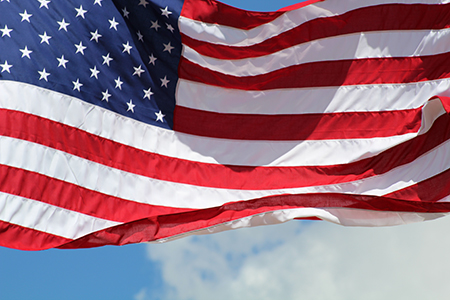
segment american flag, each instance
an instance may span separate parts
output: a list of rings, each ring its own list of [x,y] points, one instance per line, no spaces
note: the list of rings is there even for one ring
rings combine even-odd
[[[450,211],[450,116],[450,0],[339,0],[309,1],[275,12],[249,12],[210,0],[0,0],[0,245],[19,249],[78,248],[169,240],[191,234],[216,232],[235,228],[279,223],[294,219],[321,219],[344,225],[371,226],[396,225],[441,217]]]

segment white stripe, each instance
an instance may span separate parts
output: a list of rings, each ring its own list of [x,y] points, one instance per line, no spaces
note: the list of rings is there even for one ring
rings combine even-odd
[[[162,243],[178,239],[186,236],[195,235],[209,234],[242,228],[278,224],[293,220],[297,218],[307,218],[316,217],[321,219],[327,221],[346,226],[366,226],[370,227],[379,226],[391,226],[407,224],[440,218],[449,214],[445,213],[419,213],[374,211],[346,208],[297,208],[293,209],[278,210],[255,215],[205,228],[153,241],[152,243]]]
[[[232,190],[223,190],[215,188],[208,188],[163,181],[129,173],[109,167],[38,144],[2,136],[0,140],[0,164],[38,173],[108,195],[136,202],[164,206],[191,208],[202,208],[218,206],[228,202],[240,199],[247,200],[259,195],[264,196],[267,192]]]
[[[321,187],[314,187],[315,191],[357,194],[377,196],[382,196],[408,187],[432,177],[445,171],[450,168],[450,141],[447,141],[409,164],[398,167],[384,174],[363,179],[351,182],[333,185],[329,185]],[[306,192],[303,187],[300,192]]]
[[[408,57],[441,54],[449,51],[450,37],[450,27],[442,30],[398,31],[371,32],[352,34],[316,40],[285,49],[275,53],[259,57],[233,60],[224,60],[203,56],[190,47],[184,45],[183,56],[190,61],[205,68],[222,73],[235,76],[251,76],[269,73],[281,69],[296,65],[314,62],[325,61],[360,59],[375,58]],[[338,48],[337,45],[346,45]]]
[[[133,201],[157,205],[187,208],[205,208],[219,206],[232,201],[248,200],[267,196],[287,194],[310,193],[343,193],[381,196],[410,186],[445,171],[450,168],[450,140],[409,164],[401,166],[386,173],[368,178],[345,183],[317,186],[268,190],[241,190],[209,188],[163,181],[149,178],[114,169],[40,145],[7,137],[0,137],[0,164],[2,164],[35,172],[109,195]]]
[[[432,220],[443,217],[448,215],[448,213],[421,213],[377,211],[353,209],[337,208],[332,208],[328,209],[323,209],[338,220],[337,224],[348,226],[365,226],[369,227],[386,226],[392,226],[408,224],[430,220]],[[332,221],[327,218],[323,217],[323,220]]]
[[[93,134],[146,151],[193,161],[234,165],[263,166],[297,166],[332,165],[346,163],[373,156],[396,145],[413,138],[415,134],[382,138],[346,140],[311,141],[294,141],[290,142],[278,141],[247,141],[207,138],[178,133],[142,123],[122,116],[72,97],[30,85],[16,82],[0,81],[0,108],[16,110],[36,115],[71,126],[79,128]],[[428,94],[422,95],[423,102],[436,92],[442,90],[441,85],[448,87],[450,82],[446,81],[435,86],[433,82],[423,84],[423,86],[407,85],[407,90],[396,90],[389,87],[380,87],[379,96],[363,102],[372,105],[378,105],[380,99],[389,95],[413,94],[429,90]],[[331,99],[324,94],[322,98],[313,90],[304,92],[317,95],[317,101],[311,101],[318,106],[326,105],[326,101],[321,102],[322,99]],[[337,90],[318,89],[331,94],[336,93],[345,98],[346,92],[345,88]],[[266,100],[276,99],[283,103],[283,96],[271,94]],[[358,96],[352,97],[349,93],[350,101],[358,101]],[[230,94],[230,101],[236,98],[234,94]],[[413,103],[413,105],[423,105],[423,103]],[[358,87],[358,91],[367,87]],[[265,98],[262,93],[258,98]],[[294,95],[292,99],[300,99]],[[334,106],[332,101],[329,106]]]
[[[207,229],[210,233],[222,231],[226,228],[233,229],[247,227],[261,226],[267,224],[272,224],[283,223],[298,218],[308,218],[315,217],[338,224],[348,226],[390,226],[406,224],[438,218],[447,215],[443,213],[418,213],[400,212],[378,211],[372,211],[359,209],[345,208],[296,208],[294,209],[286,209],[269,212],[244,218],[223,224]]]
[[[6,222],[69,239],[76,239],[88,234],[94,232],[118,225],[119,223],[90,216],[69,210],[37,201],[5,193],[0,192],[0,220]]]
[[[322,1],[291,11],[287,12],[271,22],[262,25],[249,30],[243,30],[217,24],[209,24],[194,20],[181,16],[179,19],[179,27],[181,32],[197,40],[223,45],[234,46],[249,46],[257,44],[282,33],[290,30],[304,23],[314,19],[339,15],[356,9],[374,5],[390,4],[392,3],[399,4],[403,3],[408,4],[424,3],[425,4],[441,4],[449,3],[450,0],[441,1],[437,0],[424,1],[402,0],[397,1],[387,0],[349,0],[347,1]]]
[[[348,112],[387,111],[417,108],[421,106],[432,97],[437,95],[450,96],[450,78],[440,79],[440,80],[401,84],[366,85],[316,88],[288,89],[278,89],[262,91],[247,91],[221,88],[204,84],[180,79],[178,85],[176,94],[177,105],[199,110],[222,113],[263,114],[302,114]]]

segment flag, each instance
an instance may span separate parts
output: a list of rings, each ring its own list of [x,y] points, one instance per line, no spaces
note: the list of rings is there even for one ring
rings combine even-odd
[[[279,223],[294,219],[319,219],[350,226],[388,226],[433,219],[446,215],[450,210],[450,62],[450,3],[446,0],[339,0],[309,1],[274,12],[265,13],[245,11],[211,0],[0,0],[0,245],[18,249],[79,248],[170,240],[192,234],[210,233],[242,227]]]

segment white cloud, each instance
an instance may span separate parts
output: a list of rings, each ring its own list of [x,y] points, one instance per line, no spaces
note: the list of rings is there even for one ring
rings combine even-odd
[[[163,279],[167,287],[164,299],[193,299],[197,300],[210,299],[259,299],[347,299],[445,299],[450,293],[450,286],[447,282],[450,274],[450,259],[447,253],[450,248],[450,235],[446,233],[450,225],[450,217],[438,220],[395,227],[371,228],[358,228],[344,227],[324,222],[299,222],[293,221],[280,225],[243,229],[209,235],[186,238],[159,245],[152,244],[147,247],[149,258],[160,264]]]
[[[146,288],[142,288],[134,297],[135,300],[143,300],[147,299],[147,290]]]

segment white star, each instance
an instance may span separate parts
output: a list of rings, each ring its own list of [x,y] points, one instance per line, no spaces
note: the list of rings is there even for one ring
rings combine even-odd
[[[167,29],[173,33],[174,31],[174,27],[170,24],[166,23]]]
[[[119,23],[115,21],[115,17],[114,16],[112,20],[108,20],[110,23],[110,28],[108,29],[114,28],[117,32],[117,26]]]
[[[66,23],[64,18],[63,17],[62,21],[57,21],[57,22],[60,26],[58,30],[61,31],[59,30],[64,29],[67,33],[67,26],[71,25],[69,24],[71,23]]]
[[[26,56],[27,58],[31,59],[30,54],[34,51],[29,50],[26,45],[24,49],[18,49],[22,52],[22,56],[21,56],[22,58]]]
[[[2,70],[1,73],[3,73],[5,71],[9,73],[10,73],[10,68],[14,65],[9,65],[7,61],[5,59],[5,63],[4,64],[0,64],[1,68],[2,66]]]
[[[123,53],[124,52],[128,52],[126,53],[130,54],[130,51],[133,47],[129,45],[129,44],[128,40],[126,44],[122,44],[124,48],[125,49],[121,52]]]
[[[82,4],[81,6],[80,4],[80,8],[75,8],[75,9],[77,12],[76,18],[77,17],[81,16],[84,20],[85,17],[84,14],[87,13],[87,10],[83,10]]]
[[[43,80],[48,81],[47,77],[51,74],[49,73],[47,73],[45,69],[45,67],[42,71],[38,71],[38,72],[40,75],[39,81],[40,80],[45,79]]]
[[[102,100],[103,101],[109,102],[107,101],[109,101],[109,97],[111,97],[111,94],[108,93],[108,89],[104,92],[102,92],[103,97]]]
[[[149,57],[149,61],[148,65],[149,64],[155,65],[155,61],[158,59],[155,57],[154,58],[153,52]]]
[[[82,42],[80,41],[81,42],[77,45],[78,44],[74,44],[76,48],[77,48],[76,53],[82,53],[80,54],[84,55],[84,50],[88,47],[83,46]]]
[[[150,28],[154,28],[157,32],[158,30],[158,28],[161,27],[158,23],[158,20],[154,21],[151,21],[152,24]]]
[[[74,81],[71,82],[75,85],[74,86],[73,90],[76,90],[80,92],[80,88],[84,85],[78,81],[80,80],[78,78],[76,82]]]
[[[135,105],[133,104],[131,98],[129,103],[127,103],[128,107],[127,111],[130,111],[134,113],[134,109]]]
[[[116,84],[115,88],[119,88],[121,91],[122,87],[121,87],[123,83],[120,79],[120,75],[118,78],[118,79],[113,80],[117,83]]]
[[[29,19],[32,15],[33,14],[28,14],[26,10],[22,13],[20,13],[18,14],[22,17],[21,22],[23,22],[25,20],[30,23],[30,19]]]
[[[164,119],[163,119],[165,116],[160,110],[157,114],[155,111],[156,118],[156,122],[158,121],[162,121],[160,122],[164,123]]]
[[[167,79],[167,76],[164,76],[166,77],[160,79],[162,83],[161,86],[162,88],[163,86],[167,88],[168,87],[167,84],[171,81]]]
[[[138,41],[139,39],[142,43],[143,41],[143,36],[139,30],[136,34],[137,34],[138,38]]]
[[[139,67],[133,67],[135,71],[133,74],[133,76],[136,75],[138,75],[139,78],[143,72],[144,74],[145,70],[142,69],[140,64]]]
[[[94,3],[94,5],[97,4],[100,6],[102,6],[101,1],[103,0],[95,0]]]
[[[151,91],[151,88],[147,89],[149,90],[143,90],[145,95],[144,96],[143,98],[146,99],[144,98],[148,98],[150,100],[151,95],[155,94]]]
[[[110,54],[109,52],[106,56],[102,56],[103,60],[104,60],[102,64],[106,64],[108,67],[110,64],[110,63],[113,59],[114,58],[110,58]]]
[[[47,35],[46,30],[43,35],[39,35],[40,39],[41,37],[41,42],[40,42],[41,44],[45,42],[46,43],[49,45],[49,39],[53,38],[52,37]]]
[[[94,32],[90,32],[92,36],[90,40],[92,40],[90,41],[95,40],[98,44],[98,39],[103,36],[98,33],[98,29]]]
[[[56,59],[60,62],[59,63],[58,67],[63,66],[61,67],[66,68],[66,63],[69,62],[69,61],[64,58],[64,55],[62,55],[61,58],[58,58]]]
[[[96,66],[95,65],[93,69],[90,69],[91,73],[91,76],[89,77],[96,77],[94,78],[98,79],[98,74],[101,72],[97,70]]]
[[[168,19],[169,17],[169,15],[173,13],[169,11],[168,12],[168,8],[167,5],[164,9],[160,9],[162,13],[161,13],[162,15],[167,17]]]
[[[144,6],[145,9],[146,5],[150,4],[145,0],[140,0],[140,3],[137,5],[141,5]]]
[[[102,35],[98,33],[98,29],[96,30],[94,31],[96,32],[91,32],[92,38],[91,36],[91,41],[94,40],[98,43],[98,39],[102,37]]]
[[[170,54],[172,49],[173,51],[174,47],[170,45],[172,44],[169,42],[168,44],[164,44],[163,42],[164,48],[163,52],[166,51],[168,51]]]
[[[48,9],[48,4],[52,1],[46,0],[38,0],[40,3],[40,7],[38,8],[40,8],[44,7]]]
[[[1,28],[0,31],[2,31],[2,37],[6,36],[5,35],[9,37],[11,37],[10,34],[11,31],[13,31],[13,29],[9,29],[6,24],[5,26],[2,30]]]
[[[122,9],[123,15],[124,18],[129,18],[129,12],[128,12],[126,7],[125,7]]]

